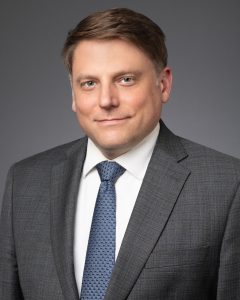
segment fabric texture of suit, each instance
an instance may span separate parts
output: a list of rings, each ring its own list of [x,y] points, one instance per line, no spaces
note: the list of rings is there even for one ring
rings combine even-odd
[[[105,300],[145,300],[149,299],[202,300],[214,299],[223,300],[240,299],[240,161],[236,159],[174,135],[161,122],[161,130],[122,243],[106,294]],[[86,152],[87,137],[53,149],[16,163],[9,171],[4,197],[0,227],[0,300],[75,300],[79,299],[74,273],[73,249],[75,209],[80,179]]]

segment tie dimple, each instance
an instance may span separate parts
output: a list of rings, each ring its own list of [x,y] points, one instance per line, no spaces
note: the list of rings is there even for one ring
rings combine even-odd
[[[98,171],[101,181],[111,181],[115,183],[120,176],[124,173],[125,169],[115,162],[108,161],[104,161],[104,162],[99,163],[96,167]]]
[[[103,300],[110,278],[115,261],[115,246],[116,224],[116,202],[115,183],[120,176],[124,173],[125,169],[115,162],[105,161],[98,164],[96,167],[98,171],[101,181],[95,207],[91,228],[84,270],[82,287],[80,299],[89,300]]]

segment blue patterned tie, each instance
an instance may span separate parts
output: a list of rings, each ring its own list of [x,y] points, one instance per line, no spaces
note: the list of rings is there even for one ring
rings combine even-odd
[[[101,180],[100,188],[99,189],[94,212],[91,228],[83,276],[83,279],[80,299],[85,300],[100,300],[104,299],[105,294],[110,278],[115,261],[115,246],[116,224],[116,200],[115,183],[120,176],[124,173],[125,169],[115,162],[105,161],[100,163],[96,166]]]

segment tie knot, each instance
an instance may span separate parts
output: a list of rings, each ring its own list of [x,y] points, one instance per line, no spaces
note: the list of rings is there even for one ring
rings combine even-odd
[[[96,165],[101,181],[111,181],[115,183],[120,176],[125,172],[125,169],[117,163],[115,162],[108,161],[104,161]]]

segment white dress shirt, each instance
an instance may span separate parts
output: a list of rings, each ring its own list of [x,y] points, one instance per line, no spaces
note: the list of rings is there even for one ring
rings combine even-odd
[[[120,247],[124,235],[138,194],[148,165],[159,133],[160,126],[158,124],[152,132],[130,151],[114,159],[116,162],[126,169],[123,175],[119,177],[115,185],[116,191],[116,242],[115,257],[117,257]],[[100,183],[100,178],[97,170],[94,166],[103,161],[108,160],[89,138],[88,140],[87,151],[80,183],[76,211],[74,241],[74,260],[75,274],[78,290],[80,295],[85,261],[92,219],[96,200]]]

